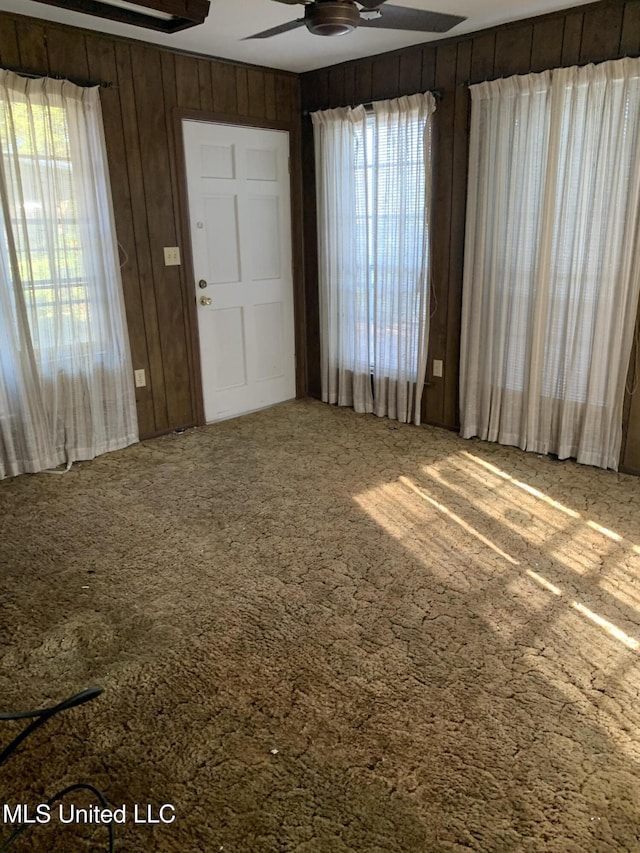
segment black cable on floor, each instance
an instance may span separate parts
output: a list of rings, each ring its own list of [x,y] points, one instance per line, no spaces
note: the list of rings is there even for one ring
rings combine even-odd
[[[0,713],[0,721],[14,721],[24,719],[34,719],[19,735],[14,738],[0,754],[0,766],[5,763],[27,737],[49,719],[60,712],[80,705],[95,699],[105,691],[100,687],[89,687],[53,706],[33,711]],[[71,792],[77,790],[88,790],[96,796],[104,808],[109,808],[110,804],[102,792],[90,784],[84,783],[78,783],[68,787],[57,793],[46,802],[50,806]],[[0,853],[5,853],[20,835],[34,824],[23,824],[18,825],[11,836],[0,846]],[[115,846],[115,837],[113,821],[106,824],[109,836],[108,849],[109,853],[113,853]]]
[[[11,742],[0,754],[0,766],[13,754],[21,743],[35,730],[56,714],[60,712],[85,703],[92,700],[103,693],[104,689],[100,687],[89,687],[52,707],[33,711],[0,713],[0,721],[13,721],[22,719],[35,718],[33,722]]]
[[[60,800],[69,793],[76,790],[88,790],[96,796],[104,808],[110,808],[110,804],[104,795],[100,790],[89,784],[85,783],[77,783],[62,790],[46,801],[48,806],[53,805],[56,801]],[[0,847],[0,853],[5,853],[21,834],[34,825],[32,824],[22,824],[17,827],[9,838]],[[108,831],[108,853],[114,853],[115,847],[115,834],[113,820],[105,824]]]

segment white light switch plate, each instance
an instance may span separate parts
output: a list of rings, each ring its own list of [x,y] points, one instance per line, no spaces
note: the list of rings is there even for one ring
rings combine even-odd
[[[180,265],[180,251],[179,247],[164,247],[164,253],[165,265],[168,266]]]
[[[134,371],[135,381],[135,387],[146,387],[146,378],[144,369],[138,369]]]
[[[433,376],[440,379],[443,375],[443,361],[434,359],[433,364]]]

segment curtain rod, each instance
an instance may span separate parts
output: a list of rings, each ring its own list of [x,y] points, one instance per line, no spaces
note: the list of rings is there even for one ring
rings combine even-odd
[[[625,58],[637,58],[637,54],[633,53],[629,53],[622,57],[598,61],[590,60],[585,60],[577,62],[573,62],[569,65],[558,65],[551,68],[540,71],[533,71],[514,74],[507,73],[506,75],[496,76],[486,76],[477,81],[471,80],[462,81],[457,85],[460,87],[468,87],[485,82],[496,82],[497,80],[506,79],[513,76],[525,76],[532,74],[544,73],[544,71],[554,71],[573,67],[582,68],[592,64],[596,66],[611,62],[615,62]]]
[[[342,107],[349,107],[353,108],[361,105],[367,111],[372,111],[373,109],[374,103],[384,100],[394,100],[395,98],[389,99],[379,99],[379,101],[373,101],[357,104],[342,105]],[[426,90],[429,92],[438,100],[442,100],[444,96],[444,91],[440,88],[436,89]],[[318,110],[303,110],[303,116],[307,116]],[[395,96],[399,98],[403,96]]]
[[[57,80],[66,80],[80,87],[98,87],[107,89],[116,88],[113,82],[98,80],[87,80],[82,78],[66,77],[55,75],[38,73],[22,69],[3,66],[1,70],[7,70],[17,75],[31,79],[40,79],[49,78]]]

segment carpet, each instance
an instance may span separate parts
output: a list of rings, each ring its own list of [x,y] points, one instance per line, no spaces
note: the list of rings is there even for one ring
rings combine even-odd
[[[49,720],[0,770],[0,804],[36,806],[70,783],[91,782],[127,814],[116,830],[116,850],[176,853],[438,853],[446,851],[536,851],[572,853],[640,850],[639,642],[640,480],[460,437],[442,430],[406,426],[309,401],[297,401],[231,421],[156,439],[78,465],[63,475],[24,476],[0,482],[0,711],[45,706],[94,683],[106,688],[101,698]],[[48,823],[33,825],[11,851],[106,851],[107,831],[101,823],[63,822],[54,810]],[[65,799],[64,817],[97,802],[76,792]],[[0,745],[21,729],[17,723],[1,724]],[[0,843],[12,832],[4,811]]]

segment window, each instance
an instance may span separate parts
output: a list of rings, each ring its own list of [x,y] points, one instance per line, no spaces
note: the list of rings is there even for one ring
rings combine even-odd
[[[436,104],[429,94],[376,103],[369,114],[362,108],[324,111],[313,115],[316,146],[317,183],[319,207],[319,254],[322,325],[323,398],[331,402],[403,420],[419,420],[419,407],[426,366],[429,284],[429,220],[431,189],[431,116]]]
[[[476,436],[605,467],[617,468],[622,432],[622,404],[640,285],[640,262],[635,245],[640,219],[640,164],[636,155],[640,138],[640,61],[627,59],[594,66],[577,67],[495,81],[472,87],[472,121],[464,285],[461,361],[461,418],[464,437]]]
[[[402,139],[398,139],[393,122],[379,120],[371,111],[363,128],[358,130],[355,137],[357,220],[357,237],[367,258],[367,279],[357,282],[357,298],[373,308],[369,313],[369,362],[372,373],[376,365],[375,339],[381,333],[389,345],[379,349],[379,357],[385,360],[377,366],[386,376],[396,378],[399,374],[403,348],[401,342],[406,340],[412,348],[407,360],[415,369],[411,378],[417,379],[419,358],[418,350],[420,316],[416,313],[407,313],[400,319],[393,303],[410,299],[410,291],[421,278],[424,259],[429,254],[428,225],[424,202],[427,179],[424,152],[424,128],[419,119],[409,123]],[[380,289],[377,285],[380,278],[397,280],[401,292],[395,288]],[[401,160],[404,173],[403,181],[394,179]],[[376,323],[381,323],[383,328],[376,328]]]
[[[135,399],[104,144],[99,95],[96,89],[83,89],[65,81],[28,79],[0,70],[0,477],[37,471],[120,448],[137,440]]]
[[[80,343],[88,343],[90,339],[89,306],[86,266],[81,239],[78,207],[74,189],[74,178],[66,111],[62,108],[22,103],[15,104],[10,114],[13,133],[4,128],[3,164],[5,179],[11,183],[9,227],[17,255],[18,281],[25,284],[26,304],[33,341],[41,346],[53,341],[57,347]],[[8,249],[6,230],[5,235],[5,253]]]

